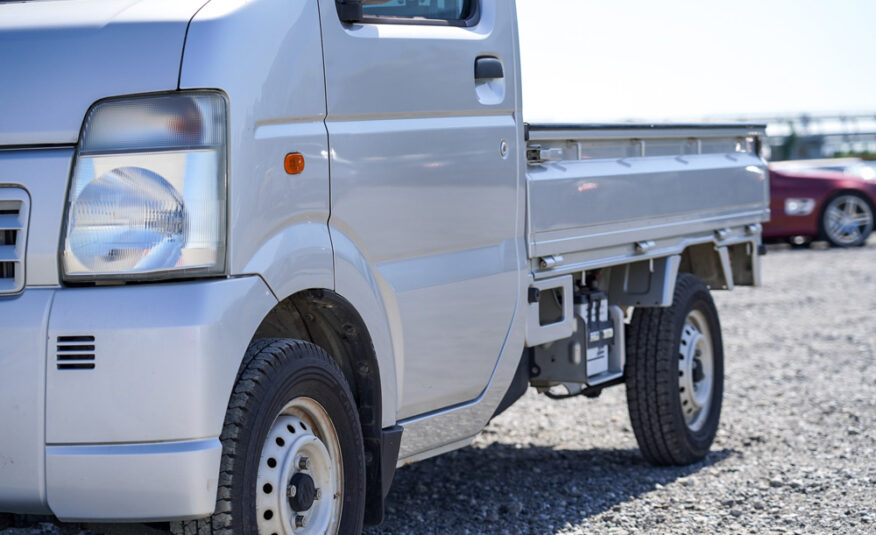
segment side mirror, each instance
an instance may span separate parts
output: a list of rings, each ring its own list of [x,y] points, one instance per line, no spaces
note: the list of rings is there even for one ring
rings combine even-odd
[[[363,16],[362,0],[336,0],[337,9],[340,20],[345,23],[352,23],[360,21]]]

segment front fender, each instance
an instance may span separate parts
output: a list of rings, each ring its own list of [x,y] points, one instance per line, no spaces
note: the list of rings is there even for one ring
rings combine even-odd
[[[279,301],[302,291],[312,289],[332,289],[351,304],[361,317],[372,340],[380,371],[383,413],[382,427],[395,425],[403,369],[401,358],[402,343],[399,314],[391,291],[371,269],[364,255],[350,238],[336,228],[329,228],[323,223],[300,222],[283,229],[267,240],[252,256],[244,268],[245,273],[260,274]]]
[[[331,289],[335,287],[333,269],[332,244],[326,224],[303,221],[284,228],[265,241],[254,253],[243,268],[244,273],[260,274],[277,298],[281,301],[287,297],[303,290],[320,288]]]
[[[360,315],[370,334],[380,369],[383,413],[381,425],[385,428],[395,424],[403,377],[402,331],[399,311],[391,290],[371,268],[363,253],[349,237],[334,226],[330,230],[334,252],[336,285],[335,291],[349,301]]]

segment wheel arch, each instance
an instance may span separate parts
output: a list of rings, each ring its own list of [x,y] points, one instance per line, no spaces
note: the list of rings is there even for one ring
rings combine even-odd
[[[384,408],[380,366],[371,336],[365,322],[352,303],[336,292],[328,289],[308,289],[292,294],[281,301],[265,316],[252,338],[290,338],[308,341],[324,349],[339,366],[349,384],[356,403],[363,434],[366,464],[366,524],[382,520],[384,495],[394,471],[400,436],[400,429],[384,430],[382,425]]]
[[[331,290],[318,288],[299,291],[280,301],[264,318],[254,333],[253,338],[292,338],[311,342],[323,348],[338,364],[350,385],[361,411],[365,408],[379,412],[382,405],[380,375],[380,368],[370,335],[364,322],[354,307],[340,295]],[[369,415],[364,421],[376,418],[377,424],[381,424],[379,415]]]
[[[736,286],[757,286],[761,285],[759,252],[760,240],[756,237],[745,236],[739,239],[724,242],[708,241],[688,245],[677,254],[618,265],[607,270],[610,301],[623,306],[646,307],[664,307],[671,306],[677,279],[681,274],[690,274],[701,280],[712,290],[731,290]]]
[[[687,247],[682,253],[678,272],[691,274],[703,281],[712,290],[731,290],[736,286],[760,286],[761,282],[759,250],[760,243],[759,239],[744,239],[728,243],[708,242]]]
[[[866,201],[872,210],[876,211],[876,202],[868,194],[868,192],[856,188],[845,186],[847,187],[841,187],[831,190],[823,199],[820,204],[818,211],[819,216],[818,223],[820,227],[822,218],[829,203],[837,197],[846,194],[851,194],[859,197]]]

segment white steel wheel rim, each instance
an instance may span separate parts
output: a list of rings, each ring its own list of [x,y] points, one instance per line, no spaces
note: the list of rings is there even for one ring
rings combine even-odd
[[[852,245],[858,243],[873,230],[873,214],[869,205],[862,199],[854,195],[842,195],[831,201],[826,210],[825,221],[825,231],[829,238],[836,243],[843,245]]]
[[[707,420],[712,400],[712,392],[714,388],[714,356],[711,333],[704,313],[698,310],[692,310],[688,314],[683,325],[679,347],[679,392],[681,408],[687,427],[693,431],[700,431]]]
[[[259,535],[335,535],[340,525],[343,490],[343,465],[338,437],[334,426],[323,406],[311,398],[301,397],[293,400],[277,415],[263,445],[258,471],[256,493],[256,515]],[[294,510],[292,503],[296,496],[303,496],[313,489],[317,489],[310,506],[302,510]],[[293,481],[299,481],[299,485],[293,485]]]

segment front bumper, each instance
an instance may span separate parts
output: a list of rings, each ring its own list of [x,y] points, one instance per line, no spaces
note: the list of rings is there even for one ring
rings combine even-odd
[[[49,512],[45,492],[45,473],[43,446],[45,442],[44,425],[45,395],[45,338],[54,290],[34,290],[25,292],[14,299],[0,297],[0,430],[0,511],[41,514]]]
[[[229,398],[241,360],[258,323],[277,302],[260,277],[241,278],[183,283],[59,289],[27,289],[17,297],[0,299],[0,471],[0,511],[53,514],[65,521],[152,521],[201,517],[213,513],[221,453],[220,435]],[[58,342],[66,336],[90,340],[93,367],[69,367]]]
[[[218,438],[202,440],[148,444],[65,446],[50,446],[46,448],[46,468],[50,475],[48,492],[52,513],[66,521],[147,521],[204,517],[212,513],[215,505],[222,446]]]

